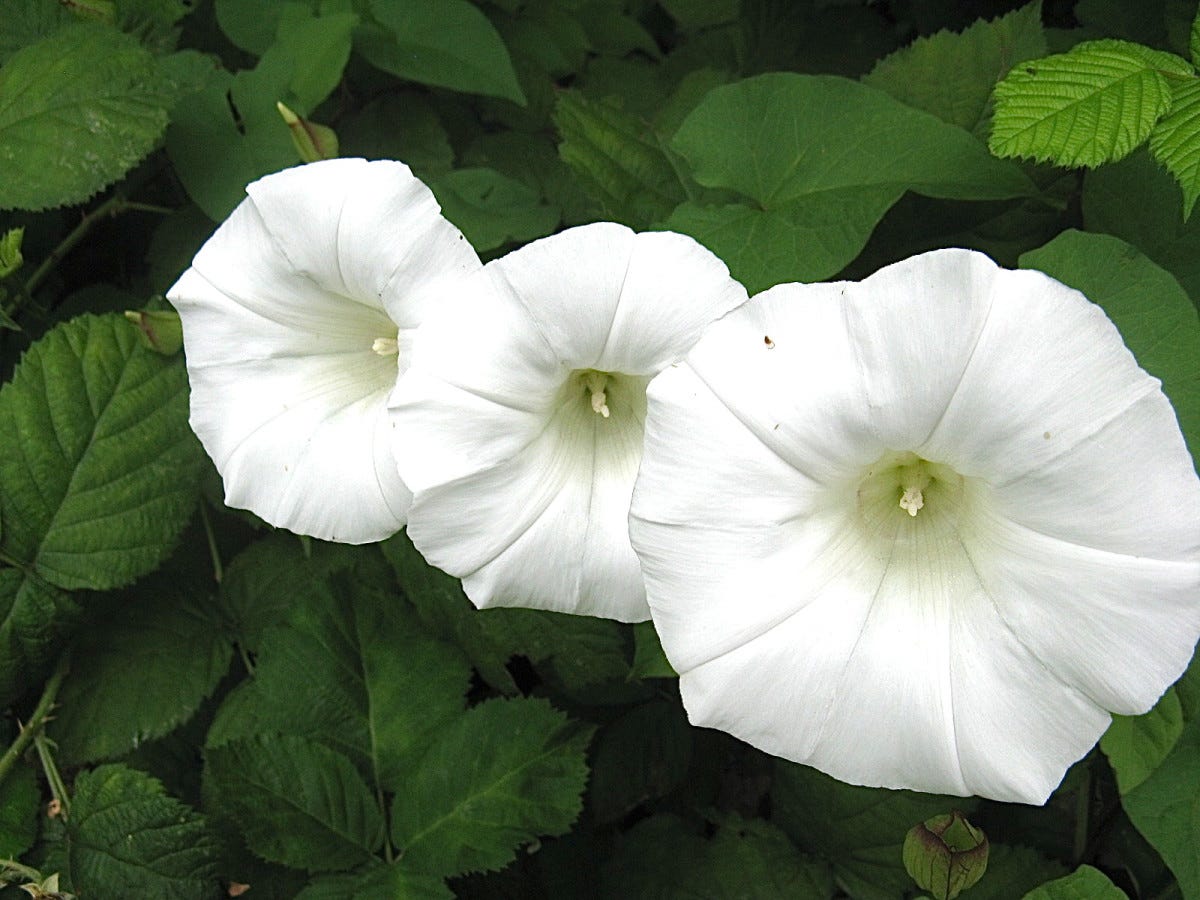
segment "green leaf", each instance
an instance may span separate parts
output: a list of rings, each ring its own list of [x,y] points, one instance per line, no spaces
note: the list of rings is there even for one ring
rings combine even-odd
[[[695,900],[772,900],[784,897],[794,900],[825,900],[833,894],[833,878],[827,865],[803,856],[779,829],[763,820],[742,820],[734,814],[722,820],[716,834],[707,840],[674,815],[658,814],[639,823],[625,835],[604,870],[605,896],[647,900],[672,900],[683,896]]]
[[[1162,381],[1163,390],[1172,403],[1182,431],[1195,458],[1200,446],[1200,316],[1176,281],[1136,249],[1110,236],[1068,230],[1043,247],[1021,256],[1021,267],[1038,269],[1082,292],[1110,316],[1141,367]]]
[[[294,900],[363,900],[386,897],[390,900],[454,900],[455,896],[440,877],[415,875],[406,871],[401,864],[373,867],[363,873],[328,875],[314,880]]]
[[[1200,191],[1200,79],[1193,79],[1172,85],[1172,102],[1170,110],[1155,127],[1150,136],[1150,148],[1155,158],[1171,172],[1181,187],[1184,197],[1184,219],[1189,218]]]
[[[360,28],[356,38],[356,47],[369,62],[382,70],[412,81],[467,92],[508,99],[520,104],[525,101],[505,45],[493,26],[480,10],[465,0],[368,0],[372,21]]]
[[[678,677],[663,651],[659,637],[652,622],[636,623],[632,628],[635,642],[634,659],[629,675],[630,679],[663,678],[674,678]]]
[[[25,354],[9,383],[0,390],[0,518],[5,524],[0,546],[9,557],[27,562],[40,577],[62,588],[106,589],[124,585],[159,566],[193,511],[202,454],[188,426],[187,381],[182,358],[164,357],[139,345],[136,328],[119,315],[79,317],[50,331]]]
[[[499,869],[512,859],[517,848],[541,835],[564,835],[579,814],[588,770],[584,755],[594,728],[572,721],[542,700],[491,700],[474,707],[434,736],[420,766],[410,773],[403,791],[397,794],[392,809],[392,839],[402,851],[404,866],[417,873],[446,876]]]
[[[930,36],[917,38],[913,43],[881,60],[863,80],[865,84],[885,91],[901,101],[982,137],[991,116],[990,96],[994,86],[1016,63],[1045,55],[1046,44],[1041,21],[1041,1],[1037,0],[992,21],[978,21],[961,33],[942,31]]]
[[[1122,805],[1136,828],[1159,853],[1177,879],[1185,900],[1200,898],[1200,719],[1189,722],[1167,759],[1145,780],[1122,798]]]
[[[35,43],[64,27],[77,21],[62,3],[47,3],[42,0],[0,0],[0,20],[6,24],[0,32],[0,65],[21,48]]]
[[[681,706],[677,703],[656,700],[636,707],[604,727],[597,737],[592,766],[593,770],[589,786],[589,807],[595,820],[602,823],[616,822],[641,804],[666,795],[685,780],[692,755],[692,734]]]
[[[0,858],[18,859],[32,846],[38,833],[38,820],[42,802],[38,781],[31,766],[21,765],[11,771],[0,785]]]
[[[94,900],[127,900],[132,897],[159,897],[180,900],[208,900],[217,896],[218,850],[202,816],[183,803],[165,794],[160,783],[146,774],[117,765],[106,765],[77,776],[66,834],[68,875],[75,891]]]
[[[902,847],[908,828],[933,816],[955,809],[968,813],[975,803],[972,799],[846,785],[814,769],[776,759],[771,794],[774,821],[799,845],[831,862],[836,878],[856,900],[894,900],[911,888],[911,880],[902,863]]]
[[[218,25],[227,38],[236,46],[256,56],[261,56],[274,41],[279,19],[286,9],[296,5],[276,0],[215,0],[213,6]]]
[[[562,139],[558,151],[588,192],[600,203],[606,214],[614,220],[635,228],[643,228],[667,218],[672,210],[686,198],[685,189],[665,150],[647,126],[612,103],[590,100],[574,90],[559,94],[553,117]]]
[[[1122,158],[1147,139],[1157,121],[1171,108],[1171,77],[1192,77],[1191,67],[1178,56],[1124,41],[1102,40],[1082,43],[1065,53],[1018,65],[995,89],[995,115],[989,147],[999,156],[1030,158],[1066,166],[1095,166]]]
[[[47,583],[37,576],[17,568],[1,568],[0,573],[0,698],[0,703],[6,706],[40,681],[54,664],[65,640],[81,618],[81,608],[71,595]]]
[[[412,92],[387,94],[368,104],[339,124],[338,131],[344,153],[372,159],[401,159],[425,180],[452,170],[454,154],[447,133],[432,102],[425,96]]]
[[[161,76],[154,57],[129,36],[99,25],[78,25],[57,32],[13,54],[0,70],[0,172],[0,208],[40,209],[82,202],[120,177],[152,149],[166,127],[173,94],[170,83]]]
[[[1189,34],[1188,49],[1193,65],[1200,65],[1200,10],[1197,11],[1193,18]]]
[[[256,738],[230,742],[206,751],[206,777],[219,792],[222,811],[230,814],[237,822],[250,848],[265,859],[313,872],[342,870],[367,863],[384,840],[384,820],[372,793],[349,759],[334,751],[301,737],[262,735]]]
[[[836,273],[859,253],[879,218],[907,190],[939,198],[998,199],[1036,193],[1035,187],[1015,165],[993,159],[979,141],[960,129],[904,104],[878,90],[842,78],[775,73],[713,89],[680,126],[671,147],[685,158],[700,185],[736,191],[749,200],[733,205],[683,204],[664,225],[694,235],[727,262],[733,274],[753,293],[778,282],[820,280]]]
[[[209,612],[182,593],[163,596],[158,592],[123,610],[121,616],[87,632],[73,652],[70,673],[59,695],[59,710],[48,731],[59,747],[59,763],[73,765],[115,757],[136,748],[142,742],[163,736],[191,717],[228,670],[232,649]]]
[[[1048,880],[1066,874],[1066,866],[1028,847],[997,844],[992,844],[989,851],[987,871],[981,881],[971,888],[967,896],[972,900],[1012,900]]]
[[[1183,730],[1183,716],[1180,702],[1174,691],[1169,689],[1151,711],[1139,716],[1114,716],[1112,723],[1100,741],[1100,748],[1108,758],[1116,776],[1121,794],[1126,794],[1146,780],[1170,753]]]
[[[458,650],[428,635],[395,596],[340,577],[297,606],[285,626],[266,629],[260,645],[254,688],[259,701],[257,728],[310,737],[351,758],[371,784],[385,790],[405,790],[407,772],[424,753],[432,736],[461,715],[471,673]]]
[[[556,229],[560,220],[559,210],[545,204],[538,192],[524,184],[487,167],[455,170],[429,183],[446,218],[456,225],[476,250],[481,253],[514,242],[522,242],[547,235]]]
[[[1110,879],[1097,869],[1084,865],[1071,874],[1040,886],[1024,895],[1023,900],[1127,900],[1127,895],[1112,883]]]

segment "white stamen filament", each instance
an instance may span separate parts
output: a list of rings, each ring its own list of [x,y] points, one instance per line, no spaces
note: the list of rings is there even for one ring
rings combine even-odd
[[[397,338],[376,338],[371,347],[372,351],[381,356],[393,356],[398,354],[399,350]]]

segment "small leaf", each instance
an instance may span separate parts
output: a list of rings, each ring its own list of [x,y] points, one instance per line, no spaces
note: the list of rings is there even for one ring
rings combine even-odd
[[[0,239],[0,278],[4,278],[16,272],[23,263],[21,248],[24,235],[24,227],[19,227],[7,230]]]
[[[265,859],[313,872],[351,868],[369,862],[384,839],[384,820],[372,793],[346,756],[303,738],[262,735],[257,738],[231,742],[206,751],[206,777],[219,792],[221,810],[234,816],[250,848]]]
[[[1020,64],[996,86],[994,123],[989,146],[998,156],[1030,158],[1066,166],[1095,166],[1125,157],[1146,139],[1161,116],[1171,107],[1171,78],[1192,77],[1191,67],[1178,56],[1124,41],[1102,40],[1078,44],[1068,52]]]
[[[132,897],[168,897],[180,900],[211,900],[217,893],[218,847],[201,816],[183,803],[165,794],[160,783],[148,775],[117,765],[107,765],[79,775],[75,782],[70,817],[65,835],[69,875],[75,891],[94,900],[127,900]]]
[[[356,38],[356,49],[375,66],[400,77],[425,84],[507,99],[523,105],[525,101],[505,45],[492,24],[478,8],[465,0],[368,0],[372,19],[361,28]]]
[[[562,139],[558,152],[585,187],[612,219],[635,228],[643,228],[666,219],[674,208],[686,198],[683,184],[656,136],[642,123],[613,104],[588,99],[578,92],[568,91],[559,95],[553,118]]]
[[[430,185],[446,217],[459,228],[477,251],[484,252],[511,242],[522,242],[547,235],[557,228],[560,218],[558,210],[546,204],[535,190],[492,169],[472,168],[453,171],[434,180]]]
[[[173,95],[172,85],[161,76],[154,57],[133,38],[106,26],[80,24],[57,32],[16,52],[0,70],[0,185],[0,208],[40,209],[82,202],[117,179],[152,150],[166,126]]]
[[[1172,104],[1170,110],[1155,127],[1150,136],[1150,148],[1155,158],[1169,170],[1180,185],[1184,195],[1183,211],[1184,219],[1189,218],[1200,192],[1200,78],[1172,85]]]
[[[1023,900],[1128,900],[1127,895],[1099,870],[1087,865],[1081,867],[1071,874],[1047,883],[1025,894]]]
[[[1146,780],[1169,754],[1183,730],[1183,716],[1179,700],[1174,691],[1169,688],[1152,710],[1140,716],[1113,716],[1113,722],[1100,740],[1100,748],[1108,758],[1116,776],[1121,794],[1126,794]]]
[[[181,357],[166,358],[139,346],[136,329],[119,315],[79,317],[50,331],[25,354],[9,383],[0,390],[0,517],[5,525],[0,544],[10,557],[29,563],[40,577],[63,588],[106,589],[124,585],[159,566],[193,511],[201,460],[200,447],[187,425],[187,379]]]
[[[563,835],[579,815],[588,770],[584,755],[594,728],[574,722],[542,700],[487,700],[444,728],[433,739],[420,765],[409,774],[404,790],[397,794],[392,809],[392,835],[394,844],[403,851],[403,865],[415,873],[445,876],[499,869],[512,859],[518,846],[543,835]]]
[[[629,675],[631,679],[662,678],[674,678],[678,677],[663,651],[659,637],[652,622],[646,622],[633,625],[633,630],[635,646],[634,659]]]

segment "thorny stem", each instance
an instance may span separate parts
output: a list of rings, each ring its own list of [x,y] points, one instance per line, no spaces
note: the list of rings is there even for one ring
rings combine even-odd
[[[223,581],[223,566],[216,543],[215,536],[205,502],[202,500],[199,506],[202,523],[206,536],[211,559],[212,559],[214,580],[219,584]]]
[[[28,722],[22,726],[15,740],[0,759],[0,783],[4,782],[16,763],[26,751],[31,743],[35,743],[45,725],[51,718],[50,714],[55,702],[56,696],[69,669],[69,653],[64,653],[46,684],[36,707]]]
[[[34,739],[34,746],[37,752],[53,797],[58,802],[62,817],[65,819],[69,818],[70,799],[61,775],[53,758],[49,740],[40,732]]]

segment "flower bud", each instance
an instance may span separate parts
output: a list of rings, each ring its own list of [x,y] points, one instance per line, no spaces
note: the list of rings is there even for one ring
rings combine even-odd
[[[339,147],[337,135],[332,129],[299,117],[289,108],[281,102],[277,102],[277,108],[289,130],[294,145],[302,161],[308,163],[337,157]]]
[[[125,311],[125,317],[138,327],[143,344],[149,348],[163,355],[171,355],[179,352],[183,345],[182,329],[179,315],[175,311],[165,310]]]
[[[981,830],[970,824],[960,812],[936,816],[914,826],[906,836],[903,847],[903,860],[906,869],[919,886],[930,893],[937,900],[950,900],[978,882],[986,870],[989,848],[987,838]]]
[[[6,277],[17,271],[23,263],[23,257],[21,251],[21,247],[24,231],[23,227],[8,230],[0,239],[0,278]]]

